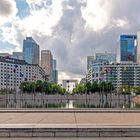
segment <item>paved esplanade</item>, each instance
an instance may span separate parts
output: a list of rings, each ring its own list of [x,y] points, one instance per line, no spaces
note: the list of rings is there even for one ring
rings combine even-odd
[[[108,111],[98,110],[100,111],[88,111],[84,110],[76,111],[61,111],[63,110],[57,111],[58,110],[54,111],[26,111],[28,110],[22,111],[17,111],[13,110],[15,111],[8,111],[10,112],[4,111],[0,111],[0,127],[16,127],[20,126],[33,127],[55,127],[60,126],[58,127],[73,126],[71,127],[81,126],[92,127],[100,125],[103,126],[118,126],[122,125],[127,126],[140,126],[140,111],[115,111],[111,110],[108,114]]]
[[[0,111],[0,136],[7,137],[26,137],[43,137],[60,137],[64,136],[71,137],[85,137],[83,136],[89,137],[87,136],[94,137],[105,137],[109,136],[118,137],[133,137],[131,136],[137,137],[135,136],[140,137],[140,111],[138,110],[133,110],[135,111],[129,110],[122,110],[124,111],[118,110],[110,110],[112,111],[104,110],[60,110],[42,111],[38,110],[30,111],[29,110],[23,111],[25,110],[19,111],[14,110],[12,111]]]

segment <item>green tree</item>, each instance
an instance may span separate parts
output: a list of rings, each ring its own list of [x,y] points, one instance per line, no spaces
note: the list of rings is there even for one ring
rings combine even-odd
[[[49,82],[48,81],[44,81],[43,84],[43,91],[47,94],[48,94],[50,90],[49,87]]]
[[[95,80],[91,85],[91,92],[94,93],[99,91],[99,87],[97,82]]]
[[[38,92],[42,93],[43,91],[43,87],[44,89],[43,84],[43,82],[41,80],[37,80],[36,83],[36,92]]]
[[[85,90],[87,93],[88,95],[91,91],[92,87],[91,82],[87,82],[85,85]]]

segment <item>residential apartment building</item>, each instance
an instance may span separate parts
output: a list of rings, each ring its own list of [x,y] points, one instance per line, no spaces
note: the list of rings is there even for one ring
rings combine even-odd
[[[89,70],[86,79],[87,77],[87,81],[93,82],[94,81],[100,82],[101,81],[111,82],[114,86],[116,89],[120,89],[122,86],[127,85],[134,87],[136,87],[140,86],[140,67],[137,63],[129,62],[111,64],[107,64],[103,62],[97,62],[96,64],[95,62]]]

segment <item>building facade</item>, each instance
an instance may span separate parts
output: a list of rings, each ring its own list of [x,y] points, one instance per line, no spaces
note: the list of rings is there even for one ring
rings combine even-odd
[[[55,59],[53,59],[53,75],[52,79],[53,77],[53,82],[57,84],[58,82],[58,75],[57,64]]]
[[[109,62],[107,63],[115,63],[116,61],[116,54],[112,53],[104,52],[106,53],[96,53],[96,60],[104,60]]]
[[[140,64],[140,31],[138,31],[137,34],[137,63]]]
[[[0,56],[3,57],[11,57],[11,54],[7,53],[0,53]]]
[[[88,70],[91,66],[94,61],[95,61],[95,57],[93,56],[87,56],[87,72]]]
[[[12,58],[0,57],[0,89],[5,89],[19,90],[20,83],[24,81],[30,81],[45,80],[45,72],[39,65],[35,64],[29,64],[23,60],[20,60]]]
[[[24,52],[13,52],[12,56],[11,57],[16,59],[23,60],[24,60],[23,53]]]
[[[52,81],[53,80],[52,76],[53,78],[53,58],[52,54],[50,50],[42,50],[41,53],[41,66],[46,72],[46,73],[48,76],[49,81]]]
[[[90,69],[89,70],[87,76],[87,81],[93,82],[94,81],[100,82],[101,81],[111,82],[114,86],[116,89],[120,89],[123,86],[128,85],[132,87],[139,87],[140,85],[140,67],[137,63],[129,62],[120,63],[112,64],[101,63],[97,62],[99,63],[94,63]]]
[[[23,42],[23,53],[24,59],[27,63],[32,64],[38,64],[39,66],[39,58],[40,60],[39,53],[39,45],[34,41],[32,37],[26,37],[26,38]]]
[[[117,51],[117,62],[120,62],[118,63],[128,61],[136,62],[137,56],[137,36],[135,35],[120,35],[119,39],[119,43]]]

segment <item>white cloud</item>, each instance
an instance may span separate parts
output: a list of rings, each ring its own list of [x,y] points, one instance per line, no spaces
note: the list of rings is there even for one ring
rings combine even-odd
[[[9,27],[1,27],[2,32],[1,36],[2,35],[1,39],[0,40],[3,42],[7,42],[11,44],[14,44],[16,46],[20,45],[18,44],[16,39],[17,37],[17,33],[15,28],[13,25]]]
[[[98,31],[102,29],[108,24],[109,20],[108,10],[105,8],[110,6],[108,4],[106,7],[106,4],[103,5],[100,3],[104,1],[102,0],[87,0],[86,5],[86,7],[83,7],[81,8],[82,14],[83,19],[86,21],[85,28],[90,28],[94,30],[94,31]]]
[[[127,24],[128,26],[128,22],[129,23],[127,18],[125,17],[121,19],[113,19],[112,21],[115,26],[120,27],[124,27],[125,25],[125,28]]]
[[[35,34],[39,36],[44,35],[46,35],[51,36],[52,32],[52,28],[57,25],[63,13],[62,10],[62,4],[63,0],[55,1],[52,2],[52,3],[47,9],[43,7],[40,9],[36,10],[35,5],[36,6],[39,5],[45,1],[38,0],[40,1],[33,1],[33,0],[29,2],[29,0],[28,1],[28,5],[29,3],[31,8],[30,11],[31,14],[27,16],[23,19],[22,20],[18,18],[15,23],[16,25],[21,31],[24,35],[31,35]],[[35,6],[33,6],[34,4]]]
[[[0,26],[4,25],[6,22],[12,22],[13,19],[16,15],[17,11],[16,4],[15,0],[0,0]]]

